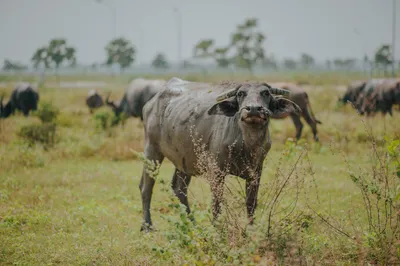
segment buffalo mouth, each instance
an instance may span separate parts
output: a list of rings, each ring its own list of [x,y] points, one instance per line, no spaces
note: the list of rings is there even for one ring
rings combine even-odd
[[[244,114],[243,114],[241,118],[241,121],[246,122],[244,123],[252,125],[259,124],[264,124],[267,120],[267,118],[265,114],[252,115]]]

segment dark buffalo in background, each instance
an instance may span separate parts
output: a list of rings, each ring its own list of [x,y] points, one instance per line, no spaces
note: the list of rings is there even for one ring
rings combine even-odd
[[[365,113],[368,115],[375,114],[376,112],[380,112],[385,116],[388,112],[392,116],[393,114],[392,109],[394,105],[400,105],[400,79],[385,79],[378,83],[375,83],[373,88],[369,91],[366,91],[364,96],[361,102],[360,115]]]
[[[90,111],[90,113],[93,113],[93,110],[99,108],[104,105],[104,102],[101,96],[97,91],[93,89],[88,92],[88,95],[86,99],[86,104],[88,107]]]
[[[269,85],[290,91],[289,99],[295,103],[300,107],[301,111],[300,113],[293,112],[291,113],[286,113],[285,116],[277,117],[272,115],[272,118],[279,119],[285,118],[288,116],[290,116],[296,128],[296,138],[298,141],[301,137],[303,127],[303,123],[300,121],[302,116],[307,123],[311,127],[315,141],[319,141],[317,129],[317,124],[322,124],[322,122],[316,118],[312,110],[308,94],[304,89],[297,85],[292,83],[272,83]]]
[[[15,89],[14,89],[8,102],[4,106],[3,101],[3,97],[1,97],[0,102],[0,117],[5,118],[15,113],[16,109],[20,111],[25,115],[23,116],[28,116],[31,111],[37,110],[37,106],[39,101],[39,94],[36,89],[34,89],[32,85],[28,83],[22,83],[16,85]]]
[[[142,110],[144,105],[165,85],[166,81],[164,80],[152,80],[140,78],[132,80],[125,92],[122,99],[118,102],[109,100],[109,94],[106,99],[106,104],[112,108],[117,117],[123,112],[129,117],[140,117],[143,121],[143,115]]]

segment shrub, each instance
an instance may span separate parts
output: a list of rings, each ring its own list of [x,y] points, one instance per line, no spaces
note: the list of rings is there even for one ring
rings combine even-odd
[[[127,115],[124,113],[122,113],[117,116],[113,113],[108,111],[100,111],[102,112],[97,112],[94,116],[94,118],[96,122],[96,127],[97,129],[103,131],[107,131],[110,135],[111,133],[111,128],[118,125],[120,122],[123,126],[124,125],[127,118]]]
[[[54,145],[55,141],[56,133],[56,124],[54,123],[45,123],[43,124],[34,124],[26,125],[21,127],[18,133],[18,137],[19,136],[25,140],[31,145],[32,145],[37,142],[41,143],[41,144],[45,145],[46,148],[50,146]]]
[[[106,111],[101,111],[103,112],[97,112],[94,116],[94,118],[96,122],[96,128],[104,131],[108,130],[111,126],[111,118],[112,114],[111,113]]]
[[[54,122],[56,119],[59,113],[60,112],[58,108],[53,105],[49,102],[41,102],[40,101],[38,110],[36,110],[33,114],[39,118],[43,123],[47,123]]]

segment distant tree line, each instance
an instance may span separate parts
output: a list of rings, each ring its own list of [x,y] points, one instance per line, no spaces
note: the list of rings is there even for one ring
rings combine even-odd
[[[192,60],[205,59],[212,60],[218,68],[227,69],[234,68],[247,70],[252,74],[255,67],[259,68],[276,70],[311,70],[316,67],[316,61],[313,56],[307,53],[300,54],[299,58],[284,58],[278,61],[273,54],[266,54],[265,49],[265,43],[266,37],[258,27],[258,20],[255,18],[250,18],[245,20],[242,24],[237,25],[234,31],[230,35],[230,40],[226,45],[218,46],[213,39],[202,39],[197,42],[194,47],[192,57],[183,62],[183,68],[189,68],[196,65]],[[75,67],[77,60],[77,51],[75,47],[68,44],[66,39],[62,38],[51,39],[48,44],[36,49],[31,58],[34,68],[43,70],[43,73],[47,70],[53,69],[58,77],[58,71],[61,66]],[[136,58],[137,50],[134,44],[125,38],[121,37],[111,40],[105,47],[105,58],[104,62],[99,64],[95,63],[91,65],[92,70],[96,68],[100,65],[110,67],[115,65],[118,66],[121,72],[132,66]],[[382,72],[386,75],[390,66],[394,65],[391,46],[387,44],[382,44],[370,59],[366,54],[362,61],[363,67],[365,72]],[[348,71],[354,69],[357,63],[357,58],[333,58],[325,61],[325,69],[330,71],[341,70]],[[171,67],[165,54],[159,52],[155,56],[151,63],[153,68],[161,70],[165,70]],[[26,70],[28,67],[12,60],[6,59],[3,65],[3,71],[19,71]]]

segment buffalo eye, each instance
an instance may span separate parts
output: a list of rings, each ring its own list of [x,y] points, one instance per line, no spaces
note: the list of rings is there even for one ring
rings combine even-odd
[[[239,91],[237,94],[238,97],[243,97],[247,94],[243,91]]]
[[[263,90],[263,92],[262,90],[260,94],[263,96],[268,96],[270,94],[268,90]]]

